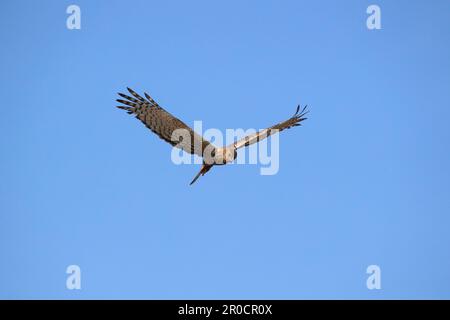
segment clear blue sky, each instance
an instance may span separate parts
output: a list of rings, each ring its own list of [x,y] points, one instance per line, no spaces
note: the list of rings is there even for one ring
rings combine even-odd
[[[256,298],[292,299],[307,298],[450,298],[450,42],[450,1],[228,1],[91,1],[3,1],[0,15],[2,115],[0,119],[1,164],[0,169],[0,298]],[[170,159],[171,148],[125,112],[115,108],[116,93],[127,86],[150,93],[163,106],[192,126],[194,120],[203,120],[204,128],[262,128],[290,116],[298,103],[310,105],[311,113],[304,126],[280,134],[280,172],[273,176],[260,176],[258,165],[217,167],[192,186],[187,185],[200,167],[174,165]],[[381,7],[382,29],[369,31],[366,26],[366,7],[374,2]],[[82,290],[66,290],[66,266],[78,264],[82,271]],[[366,267],[372,264],[380,265],[382,290],[366,289]],[[66,7],[74,3],[81,7],[81,30],[66,29]]]

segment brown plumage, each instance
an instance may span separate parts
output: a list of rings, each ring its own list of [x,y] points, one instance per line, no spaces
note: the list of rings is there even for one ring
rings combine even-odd
[[[117,99],[118,102],[124,104],[116,107],[124,110],[133,115],[142,122],[152,131],[165,141],[169,143],[173,146],[181,149],[189,153],[203,157],[203,165],[200,171],[195,177],[190,184],[193,184],[200,176],[205,174],[215,165],[223,165],[233,161],[237,155],[237,149],[251,145],[260,141],[277,132],[296,126],[300,126],[302,121],[306,120],[306,105],[300,113],[300,106],[298,106],[294,115],[290,118],[271,127],[245,137],[238,141],[225,147],[217,147],[204,139],[183,122],[162,108],[145,92],[145,99],[131,89],[127,88],[131,96],[122,93],[118,93],[124,99]],[[181,132],[185,134],[179,134]]]
[[[183,122],[162,108],[146,93],[145,94],[146,100],[131,89],[127,88],[132,97],[122,93],[117,93],[123,98],[128,100],[117,99],[116,101],[127,106],[116,106],[119,108],[125,110],[130,114],[134,114],[144,125],[160,137],[160,138],[174,146],[176,146],[191,154],[196,154],[202,157],[204,150],[209,146],[213,147],[209,142],[203,139],[200,135],[196,133],[188,126]],[[190,141],[182,141],[182,137],[173,137],[174,131],[178,129],[184,129],[189,133]]]

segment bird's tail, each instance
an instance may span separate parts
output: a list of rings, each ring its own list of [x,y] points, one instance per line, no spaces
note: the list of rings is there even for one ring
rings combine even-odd
[[[204,164],[203,164],[200,171],[198,173],[191,182],[190,185],[192,185],[202,174],[202,176],[208,172],[212,167],[212,165]]]

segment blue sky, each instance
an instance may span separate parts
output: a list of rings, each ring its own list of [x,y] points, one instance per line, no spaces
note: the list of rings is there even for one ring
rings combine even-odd
[[[1,165],[0,170],[0,298],[228,299],[311,299],[450,298],[450,150],[450,58],[450,1],[223,1],[98,1],[4,1],[0,15],[2,116],[0,120]],[[280,171],[274,176],[259,175],[260,165],[227,166],[214,169],[192,186],[187,185],[200,167],[192,165],[175,166],[170,159],[171,148],[134,119],[115,107],[116,94],[127,86],[150,93],[162,106],[189,124],[202,119],[204,128],[263,128],[291,116],[297,104],[309,104],[311,112],[305,125],[280,134]],[[81,267],[82,290],[66,289],[66,267],[75,264]],[[66,7],[73,3],[81,7],[81,30],[66,29]],[[366,267],[373,264],[381,266],[381,290],[366,289]],[[374,3],[380,6],[382,30],[367,30],[367,7]]]

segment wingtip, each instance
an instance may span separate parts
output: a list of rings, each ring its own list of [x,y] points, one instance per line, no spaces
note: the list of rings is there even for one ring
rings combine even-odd
[[[293,117],[297,116],[300,108],[300,105],[298,105],[294,114]]]
[[[144,92],[145,97],[151,102],[155,101],[151,98],[151,97],[147,92]]]
[[[303,116],[309,113],[309,110],[307,110],[308,106],[309,105],[305,105],[301,112],[302,117]]]

